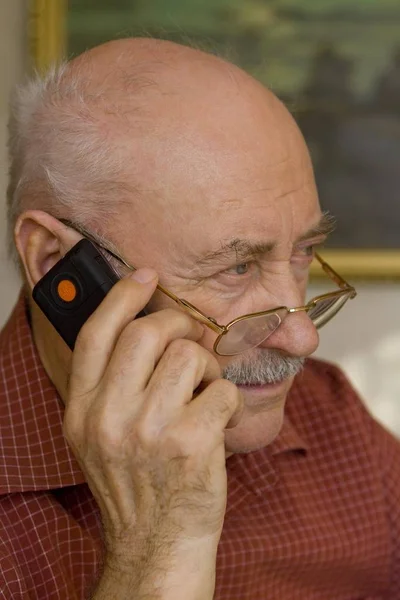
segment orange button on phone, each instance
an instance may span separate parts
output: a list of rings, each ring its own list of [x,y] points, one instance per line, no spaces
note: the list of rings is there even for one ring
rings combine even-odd
[[[65,302],[72,302],[76,298],[77,294],[77,289],[75,285],[72,281],[67,279],[63,279],[58,283],[57,288],[57,292],[61,300]]]

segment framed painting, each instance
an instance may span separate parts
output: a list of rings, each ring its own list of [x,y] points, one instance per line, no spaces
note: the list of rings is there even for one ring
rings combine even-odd
[[[365,1],[359,0],[259,0],[108,0],[30,0],[30,46],[33,63],[41,71],[64,56],[71,57],[97,44],[114,38],[135,35],[159,37],[190,43],[228,57],[273,89],[291,110],[305,136],[311,152],[322,206],[338,218],[337,231],[323,252],[326,259],[348,278],[377,279],[400,279],[400,3],[396,0]]]
[[[31,62],[33,68],[41,72],[45,71],[52,65],[60,61],[65,56],[67,51],[66,46],[67,38],[66,33],[68,9],[68,0],[29,0],[28,7],[28,44]]]

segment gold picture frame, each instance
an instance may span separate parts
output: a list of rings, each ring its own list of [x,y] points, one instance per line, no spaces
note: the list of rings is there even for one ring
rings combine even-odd
[[[31,63],[34,69],[40,72],[44,72],[52,65],[57,63],[65,56],[67,35],[67,14],[68,8],[67,4],[68,0],[30,0],[28,11],[28,44]]]
[[[394,250],[380,250],[382,249],[370,250],[338,249],[322,249],[321,253],[324,259],[330,264],[347,279],[351,281],[355,279],[368,280],[400,280],[400,251]],[[323,277],[318,266],[313,264],[311,270],[311,276],[318,279]]]
[[[43,71],[64,58],[67,45],[67,22],[68,0],[30,0],[29,11],[29,45],[32,64],[36,70]],[[346,278],[352,280],[356,279],[371,280],[400,280],[400,249],[351,249],[342,248],[338,249],[327,249],[322,251],[324,259],[331,264]],[[319,278],[321,274],[320,270],[317,265],[312,267],[311,273],[313,278]],[[400,246],[400,231],[399,233],[399,248]]]

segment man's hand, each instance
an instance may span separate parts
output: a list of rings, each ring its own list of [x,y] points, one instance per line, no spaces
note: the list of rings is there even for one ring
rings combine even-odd
[[[202,335],[202,327],[182,311],[168,309],[134,320],[153,294],[156,284],[156,273],[145,268],[115,286],[81,330],[74,350],[64,424],[65,435],[78,460],[101,510],[106,548],[104,580],[93,598],[162,598],[211,599],[214,593],[215,559],[226,506],[226,482],[224,428],[235,425],[240,415],[242,398],[236,386],[220,378],[220,369],[216,359],[196,342]],[[200,384],[202,391],[194,397],[194,392]]]

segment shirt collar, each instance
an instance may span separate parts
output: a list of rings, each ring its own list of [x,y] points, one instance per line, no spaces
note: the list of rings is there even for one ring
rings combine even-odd
[[[296,430],[289,418],[285,415],[283,426],[277,438],[268,446],[247,454],[236,454],[230,457],[227,462],[228,480],[228,496],[227,513],[236,508],[253,495],[264,498],[277,483],[279,475],[279,467],[277,461],[278,455],[284,455],[288,453],[297,454],[299,458],[304,457],[307,453],[308,448],[306,443]]]
[[[35,491],[53,489],[84,483],[85,478],[65,440],[62,429],[64,407],[40,360],[32,335],[27,316],[26,302],[22,293],[8,322],[0,335],[0,372],[1,376],[0,389],[0,425],[1,429],[0,452],[0,494],[22,491]],[[270,463],[270,457],[289,452],[299,451],[304,454],[307,450],[307,445],[286,415],[281,432],[268,448],[246,455],[236,455],[228,461],[246,472],[246,479],[258,480],[265,472],[262,468],[262,462]]]
[[[0,426],[1,430],[0,443],[0,494],[24,491],[33,491],[54,489],[84,483],[85,478],[65,440],[62,429],[64,407],[41,362],[33,340],[32,333],[28,322],[26,304],[22,292],[16,306],[0,336]]]
[[[287,414],[285,414],[283,425],[279,434],[269,447],[272,456],[288,452],[297,451],[305,454],[308,450],[308,446],[306,441],[298,432]],[[288,402],[290,402],[290,393],[289,395]]]

